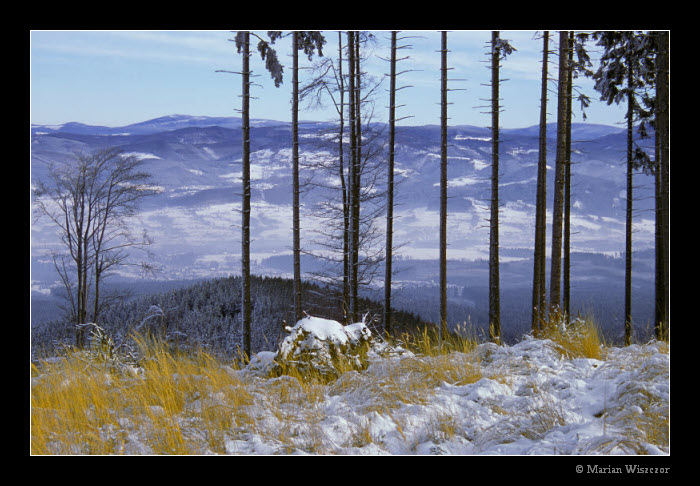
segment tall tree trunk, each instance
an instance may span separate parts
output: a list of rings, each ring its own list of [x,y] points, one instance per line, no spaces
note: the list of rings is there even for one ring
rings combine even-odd
[[[633,200],[633,129],[634,109],[633,76],[632,59],[628,61],[627,78],[628,97],[627,124],[627,162],[626,185],[626,227],[625,250],[625,286],[624,307],[625,329],[625,346],[631,345],[632,322],[631,324],[631,288],[632,266],[632,222]]]
[[[500,84],[499,73],[500,56],[498,47],[499,37],[499,31],[492,31],[491,48],[491,73],[492,107],[491,111],[492,149],[491,201],[490,216],[489,272],[489,324],[490,340],[500,344],[500,302],[499,279],[499,231],[498,210],[499,198],[498,194],[499,164],[499,91]]]
[[[447,268],[446,248],[447,244],[447,33],[443,30],[441,40],[441,155],[440,188],[440,248],[439,252],[440,264],[440,312],[439,335],[440,345],[442,345],[443,333],[443,328],[447,329],[447,284],[446,280]]]
[[[360,34],[357,30],[354,37],[355,87],[355,118],[356,154],[355,163],[356,167],[354,173],[355,178],[354,187],[354,201],[353,212],[354,210],[353,245],[354,249],[352,262],[353,268],[353,277],[355,281],[354,298],[353,321],[356,322],[360,320],[359,297],[359,255],[360,251],[361,185],[362,159],[362,136],[361,113],[361,78],[360,55]]]
[[[563,254],[563,309],[567,325],[570,323],[570,224],[571,202],[571,140],[572,106],[572,78],[573,70],[569,68],[567,78],[566,137],[565,160],[565,172],[564,219]],[[569,32],[569,66],[573,64],[573,53],[574,31]]]
[[[243,190],[242,203],[242,236],[241,245],[242,251],[241,260],[242,282],[242,342],[244,359],[250,359],[251,355],[251,298],[250,275],[250,199],[251,195],[250,180],[250,123],[249,118],[250,84],[249,80],[250,76],[249,59],[250,54],[249,45],[249,32],[245,32],[242,56],[242,144],[243,148],[242,161],[242,186]]]
[[[655,330],[656,338],[660,340],[669,340],[670,301],[669,260],[670,256],[669,237],[670,222],[669,173],[669,83],[669,32],[663,31],[657,34],[657,50],[658,54],[657,63],[656,104],[656,122],[657,166],[658,177],[660,189],[658,199],[660,207],[657,211],[657,230],[660,234],[657,240],[656,304],[655,317]]]
[[[389,112],[389,147],[387,177],[387,204],[386,227],[386,250],[385,273],[384,326],[384,331],[387,336],[391,334],[391,287],[392,279],[393,213],[394,163],[395,123],[396,67],[397,35],[397,31],[392,31],[391,36],[390,84],[389,93],[390,93]]]
[[[298,34],[295,30],[292,35],[292,55],[293,59],[292,86],[293,91],[292,110],[292,156],[293,168],[292,172],[293,180],[293,277],[294,309],[295,323],[302,319],[300,252],[299,179],[299,146],[298,123],[299,84],[298,75],[299,66],[298,65]]]
[[[657,130],[655,136],[655,152],[654,171],[655,193],[655,308],[654,312],[655,334],[655,338],[659,340],[663,339],[662,326],[663,321],[665,293],[663,278],[663,268],[664,264],[663,257],[664,253],[663,230],[663,212],[662,210],[663,204],[661,174],[660,157],[660,139],[657,126]]]
[[[78,280],[77,285],[77,322],[78,326],[76,335],[77,347],[81,349],[86,345],[86,331],[81,325],[86,323],[87,287],[88,272],[87,271],[87,241],[85,227],[85,202],[86,178],[85,169],[83,166],[79,175],[79,188],[80,200],[79,208],[74,210],[75,214],[77,242],[77,276]]]
[[[539,153],[537,177],[536,212],[534,252],[532,315],[532,329],[536,334],[540,329],[546,303],[545,267],[546,262],[546,151],[547,92],[549,32],[545,31],[543,35],[543,50],[541,94],[539,137]]]
[[[350,199],[350,222],[349,251],[350,283],[349,287],[350,317],[353,322],[357,319],[358,310],[357,308],[358,290],[357,253],[358,237],[356,229],[358,224],[356,208],[359,204],[358,198],[357,177],[356,173],[359,167],[357,150],[356,97],[355,83],[356,79],[355,72],[355,35],[354,31],[347,31],[348,40],[349,94],[349,100],[348,104],[349,112],[351,156],[349,173]]]
[[[343,213],[343,299],[343,324],[348,324],[349,286],[349,223],[350,223],[349,204],[350,199],[346,182],[344,163],[344,148],[343,144],[344,128],[344,100],[345,90],[343,72],[342,68],[343,64],[342,47],[342,34],[339,30],[338,35],[338,43],[340,96],[339,123],[339,173],[341,185]]]
[[[561,300],[561,265],[562,243],[563,209],[565,169],[566,133],[566,119],[568,60],[568,31],[559,31],[559,64],[558,87],[557,134],[557,140],[552,228],[552,240],[550,286],[550,307],[559,309]]]

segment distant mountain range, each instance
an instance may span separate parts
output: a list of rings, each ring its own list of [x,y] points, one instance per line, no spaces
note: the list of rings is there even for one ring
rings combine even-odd
[[[112,145],[143,159],[144,166],[162,192],[144,205],[135,225],[147,230],[155,241],[155,258],[162,269],[161,278],[192,278],[225,276],[240,271],[240,177],[241,141],[240,118],[171,115],[121,127],[92,126],[74,122],[58,125],[31,125],[31,179],[46,180],[48,164],[70,160],[75,152],[89,152]],[[624,253],[626,133],[619,127],[574,122],[572,129],[572,251],[613,255]],[[405,274],[415,285],[428,282],[438,274],[430,262],[438,257],[440,126],[425,126],[401,126],[396,136],[396,171],[397,175],[395,239],[400,257],[414,263]],[[253,208],[252,213],[252,257],[256,263],[254,273],[287,276],[291,268],[291,148],[291,125],[287,122],[254,119],[251,131]],[[448,128],[448,259],[479,263],[488,256],[488,229],[491,165],[491,132],[486,127],[456,126]],[[500,227],[501,257],[504,264],[529,260],[534,236],[534,209],[539,126],[501,130],[500,166]],[[331,122],[304,122],[300,125],[302,180],[310,182],[302,196],[302,245],[311,250],[329,223],[311,215],[314,207],[337,192],[339,184],[336,173],[318,167],[332,163],[337,155],[337,137]],[[635,217],[634,250],[641,255],[653,247],[653,178],[639,173],[635,177]],[[38,290],[50,287],[56,279],[47,255],[58,243],[50,223],[41,219],[32,225],[32,277]],[[374,190],[381,191],[385,184],[386,133],[380,123],[372,126],[378,136],[366,144],[376,150],[377,177]],[[556,124],[548,124],[548,168],[555,165]],[[584,282],[608,277],[605,268],[598,267],[595,274],[572,270],[572,278]],[[506,281],[528,285],[527,273],[503,274]],[[553,171],[548,169],[548,219],[551,223]],[[310,272],[318,262],[308,258],[302,272]],[[376,228],[383,232],[384,224],[382,214]],[[636,277],[648,282],[649,276],[644,271]],[[400,271],[396,278],[399,285],[403,279]],[[641,143],[653,146],[653,139]]]
[[[87,135],[146,135],[184,128],[216,126],[227,128],[241,128],[241,121],[240,117],[220,117],[194,116],[174,114],[161,117],[120,127],[93,126],[75,122],[71,122],[59,125],[31,124],[31,135],[53,133],[67,133]],[[283,125],[286,123],[269,120],[254,120],[254,126],[268,126]]]
[[[241,127],[241,117],[217,117],[174,114],[123,126],[113,127],[88,125],[77,122],[70,122],[58,125],[36,124],[31,124],[31,134],[67,133],[89,135],[145,135],[186,128],[215,126],[235,129]],[[576,136],[598,137],[623,132],[623,128],[597,124],[575,123],[573,127]],[[539,125],[523,128],[501,128],[502,133],[523,136],[539,136]],[[253,127],[290,126],[290,122],[260,119],[252,119],[251,123]],[[453,128],[477,130],[490,137],[490,129],[466,125],[461,125]],[[303,126],[313,125],[320,126],[327,126],[327,122],[305,121],[300,121]],[[556,134],[556,123],[550,123],[547,128],[550,135]]]

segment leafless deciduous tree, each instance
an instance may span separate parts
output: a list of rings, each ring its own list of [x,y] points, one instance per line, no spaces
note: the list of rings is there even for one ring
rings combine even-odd
[[[85,344],[85,325],[89,319],[96,323],[105,302],[100,292],[103,281],[116,266],[139,265],[145,270],[153,270],[153,266],[146,263],[136,263],[129,259],[129,249],[145,249],[152,243],[145,231],[139,239],[131,233],[130,220],[137,212],[142,198],[158,193],[149,183],[150,175],[141,170],[141,161],[135,156],[124,155],[118,148],[107,148],[91,154],[78,154],[68,163],[50,166],[49,181],[39,181],[36,201],[39,214],[50,219],[58,228],[58,234],[66,252],[56,251],[53,255],[54,265],[65,288],[69,304],[68,311],[76,326],[76,345],[82,348]]]

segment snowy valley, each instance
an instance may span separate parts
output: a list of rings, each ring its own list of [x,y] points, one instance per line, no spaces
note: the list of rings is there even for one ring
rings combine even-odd
[[[159,280],[187,280],[228,276],[240,272],[240,119],[173,115],[122,127],[95,127],[74,123],[57,126],[32,126],[32,179],[44,179],[49,162],[67,160],[76,151],[88,151],[114,145],[141,158],[161,193],[143,207],[136,224],[154,238],[153,252]],[[625,134],[619,127],[575,123],[573,127],[572,292],[575,312],[594,315],[612,339],[618,338],[622,326],[620,289],[624,273],[624,162]],[[450,325],[482,321],[487,274],[488,240],[488,202],[490,182],[490,133],[486,128],[461,126],[449,128],[448,177],[448,282],[452,288]],[[397,135],[396,166],[397,174],[395,240],[396,303],[411,312],[422,311],[425,319],[433,319],[432,305],[411,307],[416,298],[436,294],[439,182],[439,126],[402,127]],[[511,342],[520,337],[526,319],[518,318],[527,302],[532,270],[537,127],[502,130],[501,169],[501,285],[505,302],[513,302],[512,330]],[[289,123],[256,119],[252,131],[252,257],[254,275],[291,276],[291,131]],[[301,178],[307,183],[302,198],[301,238],[305,251],[322,253],[324,248],[316,244],[326,223],[314,209],[340,186],[334,174],[321,166],[334,159],[338,146],[333,123],[305,122],[300,125],[302,161]],[[640,173],[635,178],[633,317],[644,329],[649,327],[653,278],[653,180]],[[49,254],[58,244],[50,223],[40,219],[31,225],[31,278],[37,307],[54,304],[50,290],[58,285]],[[374,125],[378,187],[384,183],[383,157],[384,125]],[[323,268],[323,260],[305,254],[301,270],[307,279]],[[115,276],[139,283],[139,275],[133,272]],[[380,236],[384,225],[380,216],[375,226]],[[548,133],[554,138],[556,128],[549,124]],[[548,158],[553,165],[552,138]],[[373,288],[382,288],[378,277]],[[551,188],[547,210],[551,211]],[[375,297],[370,287],[366,295]]]

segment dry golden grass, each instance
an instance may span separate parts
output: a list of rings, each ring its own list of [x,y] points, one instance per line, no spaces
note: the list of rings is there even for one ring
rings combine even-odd
[[[203,447],[193,430],[192,423],[207,431],[207,447],[220,451],[222,447],[222,437],[219,432],[239,421],[245,422],[244,414],[228,413],[218,404],[225,402],[227,411],[235,410],[253,402],[244,385],[234,374],[228,373],[212,357],[201,351],[185,356],[170,353],[163,344],[142,342],[145,356],[137,373],[130,373],[128,368],[116,370],[98,362],[87,359],[83,353],[71,353],[58,363],[44,364],[40,369],[32,365],[31,414],[31,454],[117,454],[134,452],[125,447],[130,434],[136,434],[139,442],[148,446],[143,452],[153,454],[181,454],[202,453]]]
[[[549,319],[541,323],[541,330],[537,333],[537,337],[543,339],[550,339],[555,345],[558,352],[567,359],[580,358],[602,359],[605,347],[606,347],[598,327],[591,319],[574,319],[568,326],[564,325],[565,319],[562,313],[555,311],[550,313]]]
[[[436,326],[426,326],[421,331],[411,334],[405,333],[398,337],[397,342],[407,349],[419,355],[428,356],[444,355],[452,352],[471,353],[478,345],[476,337],[465,331],[459,324],[454,331],[444,331],[441,337]]]

